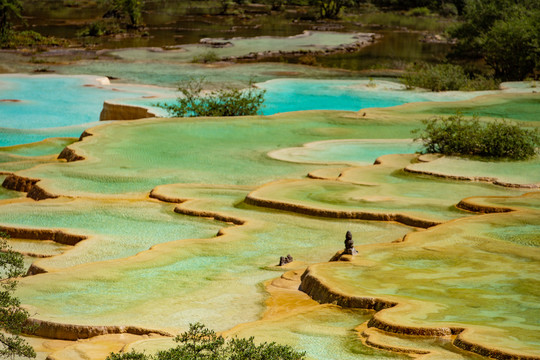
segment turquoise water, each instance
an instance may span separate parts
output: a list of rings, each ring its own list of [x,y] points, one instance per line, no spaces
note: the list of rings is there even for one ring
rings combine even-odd
[[[357,111],[368,108],[387,107],[405,104],[410,102],[431,101],[452,101],[469,99],[478,96],[481,92],[450,92],[442,93],[411,91],[407,90],[399,83],[381,80],[326,80],[304,79],[276,79],[257,85],[266,90],[265,99],[265,106],[262,112],[266,115],[284,112],[303,110],[336,110]]]
[[[323,164],[330,163],[360,165],[371,165],[380,156],[392,154],[407,154],[417,152],[421,150],[420,143],[410,140],[396,139],[374,140],[350,140],[323,141],[305,144],[301,147],[285,148],[271,152],[269,156],[276,159],[290,162]]]
[[[0,146],[7,146],[38,141],[51,137],[78,137],[86,128],[96,125],[105,100],[147,96],[154,95],[153,88],[141,86],[130,86],[129,88],[108,84],[108,79],[94,76],[20,75],[0,75]]]
[[[0,146],[6,146],[33,142],[52,137],[77,137],[87,128],[97,124],[104,100],[114,100],[120,103],[144,105],[150,107],[157,102],[156,96],[170,103],[177,95],[172,89],[140,85],[109,84],[108,79],[93,76],[23,75],[0,75]],[[440,93],[405,91],[400,84],[386,81],[347,80],[280,79],[257,84],[266,91],[265,105],[261,112],[265,115],[302,110],[340,110],[357,111],[365,108],[394,106],[409,102],[428,101],[450,101],[467,99],[479,95],[479,93]]]

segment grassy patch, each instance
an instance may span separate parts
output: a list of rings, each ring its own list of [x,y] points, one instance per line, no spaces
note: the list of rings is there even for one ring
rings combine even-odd
[[[21,31],[19,32],[13,31],[5,42],[1,44],[1,48],[8,48],[12,49],[17,48],[32,48],[43,47],[62,46],[66,46],[70,43],[64,39],[60,39],[53,37],[44,36],[34,31]]]
[[[406,16],[400,12],[388,12],[374,11],[361,14],[349,15],[345,16],[344,20],[356,22],[359,22],[366,25],[380,25],[385,27],[400,28],[405,28],[415,30],[438,32],[443,32],[451,25],[455,23],[455,20],[433,16]]]

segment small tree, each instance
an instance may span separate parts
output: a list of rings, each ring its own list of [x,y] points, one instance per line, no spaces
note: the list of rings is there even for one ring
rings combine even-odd
[[[2,277],[0,281],[0,358],[13,358],[17,356],[32,358],[36,356],[35,351],[19,336],[21,332],[31,330],[26,324],[29,315],[27,311],[20,306],[20,301],[13,294],[17,285],[17,281],[13,278],[23,275],[24,269],[23,258],[21,254],[12,251],[6,241],[8,235],[0,231],[0,266]]]
[[[22,19],[21,11],[22,13],[22,3],[18,0],[0,0],[0,44],[4,43],[9,38],[12,27],[12,19]]]
[[[175,340],[179,345],[173,348],[159,352],[155,355],[149,355],[133,351],[121,354],[115,353],[111,353],[106,360],[221,360],[305,360],[305,353],[295,351],[289,346],[279,345],[275,343],[264,343],[256,345],[253,337],[247,339],[243,338],[235,338],[228,340],[217,334],[200,323],[191,324],[188,331],[176,337]]]
[[[540,66],[540,6],[538,1],[509,0],[471,0],[466,2],[463,13],[462,21],[449,31],[450,35],[458,40],[454,52],[461,57],[466,56],[481,58],[495,71],[495,76],[504,81],[517,80],[522,80]]]
[[[197,80],[191,80],[184,86],[178,87],[182,95],[177,98],[177,103],[173,104],[161,103],[156,105],[167,110],[171,116],[176,117],[220,116],[241,116],[256,115],[263,104],[265,91],[254,87],[251,83],[248,89],[241,90],[230,88],[216,90],[203,93],[204,78]]]
[[[219,0],[220,8],[220,14],[223,15],[227,14],[228,10],[232,7],[234,6],[234,2],[231,0]]]
[[[540,37],[538,33],[540,27],[533,23],[533,20],[526,16],[515,16],[506,21],[500,20],[495,22],[491,28],[487,33],[480,37],[483,48],[484,58],[487,64],[494,69],[496,77],[506,80],[516,79],[520,80],[526,78],[528,74],[532,72],[537,65],[540,65]]]
[[[142,9],[144,5],[144,0],[110,0],[110,8],[104,16],[105,18],[112,17],[124,22],[130,27],[136,28],[140,26],[142,22]]]
[[[310,0],[310,4],[319,7],[319,14],[320,18],[327,19],[333,19],[338,17],[343,7],[350,6],[354,3],[350,0]]]
[[[268,2],[271,6],[271,10],[274,11],[280,11],[282,10],[284,5],[285,5],[286,0],[269,0],[265,1]]]

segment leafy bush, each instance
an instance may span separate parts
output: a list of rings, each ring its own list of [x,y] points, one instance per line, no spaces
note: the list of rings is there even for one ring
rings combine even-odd
[[[173,348],[159,352],[155,355],[149,355],[133,351],[129,353],[119,354],[111,353],[106,360],[201,360],[205,359],[212,360],[238,360],[242,359],[257,360],[304,360],[305,353],[296,352],[289,346],[285,346],[274,343],[264,343],[256,345],[253,337],[248,339],[242,338],[235,338],[227,340],[205,327],[199,323],[194,324],[190,324],[190,329],[186,332],[176,337],[175,340],[179,345]]]
[[[97,37],[101,36],[112,35],[124,32],[126,31],[119,26],[118,22],[109,20],[99,20],[92,23],[81,30],[77,32],[77,36],[84,37]]]
[[[439,12],[439,14],[446,17],[453,17],[458,15],[458,10],[455,4],[451,3],[442,3]]]
[[[0,0],[0,44],[7,42],[13,34],[12,30],[13,26],[12,20],[16,19],[21,21],[22,17],[22,13],[23,7],[21,0]]]
[[[193,58],[192,62],[197,63],[211,63],[220,61],[222,59],[213,51],[208,51],[200,55]]]
[[[342,8],[352,5],[352,0],[310,0],[309,4],[315,7],[318,7],[319,11],[319,15],[321,19],[334,19],[339,17],[340,12]]]
[[[499,89],[499,84],[496,80],[477,75],[471,78],[467,75],[462,67],[458,65],[444,64],[431,65],[427,64],[420,64],[408,69],[405,74],[401,77],[401,81],[407,88],[411,89],[415,87],[419,87],[429,89],[432,91],[439,91],[462,90],[466,91],[477,90],[484,90]]]
[[[68,41],[64,39],[60,39],[53,37],[44,36],[34,31],[11,31],[10,35],[7,38],[7,40],[0,44],[4,48],[18,48],[22,47],[29,48],[39,47],[58,46],[68,46]]]
[[[428,16],[431,14],[430,10],[426,7],[417,7],[407,11],[406,15],[411,16],[417,16],[415,17],[424,16]]]
[[[103,18],[114,18],[120,21],[125,24],[130,28],[137,28],[141,25],[142,21],[142,12],[145,2],[144,0],[107,0],[109,5],[109,9]]]
[[[468,78],[464,86],[459,90],[466,91],[471,91],[492,90],[496,90],[500,89],[500,82],[495,79],[490,77],[486,77],[482,75],[476,75],[472,78]]]
[[[507,80],[523,80],[528,74],[532,74],[535,68],[540,67],[540,26],[524,14],[522,17],[515,16],[507,20],[500,20],[496,21],[487,33],[481,35],[479,38],[482,45],[482,53],[485,61],[494,70],[496,75]],[[540,9],[537,13],[537,21],[540,21]]]
[[[305,54],[307,55],[300,56],[298,59],[298,63],[301,64],[306,65],[313,66],[317,65],[317,60],[315,56],[311,54]]]
[[[20,306],[20,300],[12,295],[17,285],[17,281],[13,278],[24,275],[24,264],[22,255],[11,250],[6,241],[8,236],[5,232],[0,232],[0,326],[0,358],[13,358],[16,356],[21,357],[34,358],[36,355],[34,350],[24,339],[19,336],[23,331],[32,332],[32,327],[26,324],[29,314],[25,309]]]
[[[506,81],[522,80],[529,75],[537,71],[540,65],[540,7],[538,1],[524,1],[477,0],[465,2],[461,21],[449,30],[450,35],[458,40],[454,51],[454,55],[473,58],[483,58],[487,65],[493,69],[496,77]]]
[[[473,155],[496,158],[506,158],[514,160],[523,160],[537,155],[537,148],[540,144],[540,135],[537,129],[533,130],[524,129],[517,125],[503,120],[496,121],[485,124],[481,123],[476,115],[471,119],[465,119],[462,114],[458,113],[447,118],[437,117],[422,122],[427,126],[422,130],[415,130],[419,135],[415,140],[422,141],[424,152],[431,153],[439,153],[447,155]]]
[[[263,104],[265,91],[255,88],[251,83],[248,89],[243,90],[230,88],[220,89],[203,93],[203,89],[204,80],[191,80],[184,86],[178,87],[182,95],[177,98],[177,103],[173,104],[161,103],[156,105],[167,110],[170,115],[174,117],[222,116],[239,116],[256,115]]]

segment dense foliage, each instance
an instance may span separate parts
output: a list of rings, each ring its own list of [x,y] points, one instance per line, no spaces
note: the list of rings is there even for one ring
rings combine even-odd
[[[432,65],[428,64],[420,64],[408,69],[401,77],[401,81],[409,89],[416,87],[424,88],[433,91],[449,91],[453,90],[470,91],[499,89],[499,85],[497,81],[480,75],[471,76],[467,75],[463,68],[459,65],[443,64]]]
[[[263,104],[265,91],[257,88],[250,84],[249,88],[242,90],[229,88],[203,92],[203,88],[204,80],[191,80],[184,86],[178,87],[181,94],[177,99],[177,103],[171,104],[158,104],[156,105],[167,110],[171,116],[176,117],[220,116],[239,116],[256,115]]]
[[[112,35],[121,33],[125,31],[120,25],[117,21],[109,21],[109,19],[104,19],[93,22],[84,28],[77,32],[77,36],[90,36],[94,37]]]
[[[141,25],[142,19],[142,11],[144,4],[144,0],[109,0],[109,9],[104,17],[113,17],[126,24],[130,27],[135,28]]]
[[[22,4],[20,0],[0,0],[0,45],[10,39],[14,19],[22,19]]]
[[[191,324],[188,331],[176,337],[175,340],[179,345],[173,348],[159,352],[155,355],[149,355],[134,351],[127,353],[113,353],[108,356],[106,360],[303,360],[305,354],[294,351],[291,347],[270,343],[255,344],[253,337],[248,339],[242,338],[225,339],[201,324]]]
[[[330,19],[337,18],[341,10],[346,6],[352,6],[352,0],[310,0],[310,4],[318,8],[320,18],[326,18]]]
[[[33,348],[26,343],[20,336],[21,332],[30,329],[25,325],[29,316],[28,312],[20,306],[20,300],[13,296],[18,282],[13,278],[23,275],[24,266],[22,255],[11,250],[6,241],[7,234],[0,232],[0,268],[1,272],[0,289],[0,358],[12,358],[16,356],[32,358],[36,356]]]
[[[496,77],[504,81],[511,80],[522,80],[540,66],[540,2],[536,0],[467,0],[463,13],[463,22],[449,33],[458,40],[456,52],[459,56],[469,56],[483,58],[488,65],[493,69]]]
[[[65,46],[69,43],[67,40],[49,36],[44,36],[34,31],[30,30],[23,31],[12,31],[10,35],[2,44],[3,48],[38,48],[53,46]]]
[[[59,39],[54,37],[44,36],[32,30],[20,31],[13,30],[13,22],[19,20],[17,21],[23,22],[23,16],[22,14],[23,8],[21,0],[0,0],[0,48],[10,48],[10,49],[23,47],[26,48],[36,48],[50,46],[62,46],[67,44],[67,40]]]
[[[415,140],[422,140],[424,152],[431,153],[439,153],[447,155],[472,155],[495,158],[506,158],[514,160],[522,160],[536,156],[540,143],[540,135],[537,129],[533,130],[524,129],[517,125],[503,120],[485,123],[481,123],[476,116],[471,119],[465,119],[460,113],[447,117],[438,117],[425,121],[425,129],[416,131],[419,135]]]

